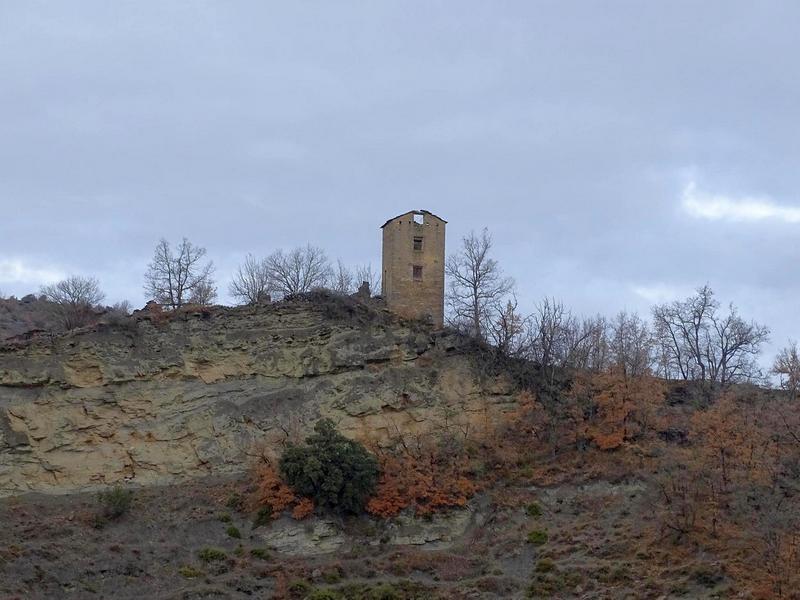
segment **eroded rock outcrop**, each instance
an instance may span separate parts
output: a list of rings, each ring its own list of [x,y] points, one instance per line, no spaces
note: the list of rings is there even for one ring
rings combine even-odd
[[[510,386],[506,381],[478,382],[455,336],[433,332],[418,324],[399,321],[385,312],[357,303],[324,297],[251,307],[207,309],[157,319],[142,313],[128,322],[100,326],[59,337],[39,337],[0,348],[0,496],[32,491],[67,492],[97,487],[125,479],[141,484],[160,484],[203,475],[241,472],[249,468],[259,453],[276,451],[287,438],[305,434],[321,416],[331,416],[348,436],[381,440],[402,431],[405,435],[422,434],[446,420],[473,420],[484,424],[494,412],[510,408]]]

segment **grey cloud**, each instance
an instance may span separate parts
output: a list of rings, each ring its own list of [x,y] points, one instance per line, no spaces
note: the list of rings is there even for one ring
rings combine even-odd
[[[207,247],[223,280],[245,254],[311,241],[349,262],[379,262],[379,224],[408,208],[427,208],[448,219],[451,249],[466,231],[487,225],[495,234],[498,258],[519,283],[521,300],[528,306],[544,295],[558,295],[581,312],[613,312],[624,307],[647,311],[646,290],[685,290],[706,282],[774,329],[776,340],[800,335],[797,310],[798,223],[708,221],[692,218],[680,205],[690,180],[705,192],[730,197],[768,197],[780,206],[800,208],[799,81],[794,75],[800,46],[795,30],[800,8],[795,2],[534,2],[156,2],[79,2],[9,1],[0,5],[0,262],[30,265],[41,272],[90,272],[100,277],[112,300],[125,297],[142,304],[141,275],[157,238],[186,236]],[[25,294],[33,283],[6,280],[0,286],[7,293]]]

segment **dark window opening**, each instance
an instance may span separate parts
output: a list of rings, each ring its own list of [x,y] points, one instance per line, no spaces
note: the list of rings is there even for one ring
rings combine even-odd
[[[416,281],[421,281],[423,276],[421,271],[423,271],[422,266],[418,266],[417,265],[413,266],[413,279]]]
[[[416,251],[422,251],[423,249],[423,238],[421,237],[414,237],[413,240],[413,249]]]

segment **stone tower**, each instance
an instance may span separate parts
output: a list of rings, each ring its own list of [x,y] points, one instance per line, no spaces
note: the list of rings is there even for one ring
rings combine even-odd
[[[445,221],[427,210],[414,210],[390,219],[383,225],[382,268],[382,295],[389,309],[404,317],[428,319],[437,327],[443,327],[444,307]]]

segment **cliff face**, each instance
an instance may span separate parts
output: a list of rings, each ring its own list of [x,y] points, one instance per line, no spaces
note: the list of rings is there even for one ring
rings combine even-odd
[[[333,418],[346,435],[378,442],[396,434],[418,435],[447,424],[486,423],[495,411],[507,410],[511,401],[511,386],[505,381],[479,382],[453,336],[438,334],[350,301],[324,297],[311,301],[300,300],[259,307],[217,308],[163,318],[142,312],[128,322],[105,325],[55,338],[40,337],[0,348],[0,496],[31,491],[67,492],[93,488],[125,479],[141,484],[161,484],[209,474],[231,474],[247,470],[261,453],[275,453],[287,439],[301,438],[322,415]]]

